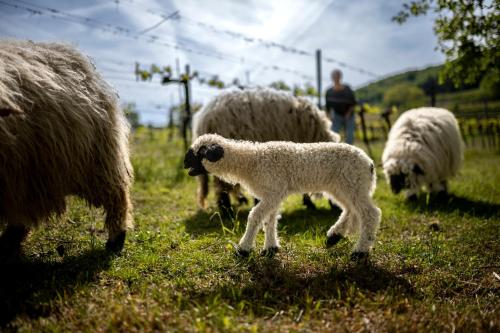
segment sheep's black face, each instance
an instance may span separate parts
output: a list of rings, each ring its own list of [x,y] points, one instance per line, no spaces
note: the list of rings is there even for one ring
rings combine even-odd
[[[417,164],[415,164],[412,169],[410,173],[411,174],[402,173],[391,175],[390,176],[390,183],[391,189],[394,194],[396,194],[400,193],[402,189],[409,188],[410,186],[410,176],[412,173],[416,175],[424,175],[424,172],[421,167]]]
[[[212,144],[208,146],[201,146],[196,154],[194,153],[193,149],[189,149],[185,156],[184,163],[184,168],[189,170],[188,174],[191,176],[195,176],[208,173],[207,172],[202,163],[203,158],[205,158],[211,162],[215,162],[221,159],[224,155],[224,151],[223,147],[217,144]]]
[[[405,188],[407,182],[406,180],[407,176],[404,174],[400,173],[395,175],[390,175],[390,183],[391,189],[394,194],[396,194],[400,193],[403,188]]]

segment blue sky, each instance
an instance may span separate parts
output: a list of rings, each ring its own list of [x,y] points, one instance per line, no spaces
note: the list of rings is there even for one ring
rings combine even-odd
[[[427,16],[411,19],[401,27],[390,20],[400,9],[403,1],[350,0],[290,0],[286,1],[264,0],[235,1],[212,0],[181,0],[159,1],[120,0],[82,1],[0,0],[0,37],[29,39],[37,41],[60,41],[73,44],[92,57],[105,78],[116,88],[122,101],[136,103],[143,122],[159,124],[166,122],[168,106],[179,102],[179,89],[175,86],[161,86],[158,81],[137,83],[134,74],[134,64],[137,60],[146,70],[152,63],[175,68],[177,58],[182,69],[187,62],[205,78],[217,73],[223,81],[230,82],[235,77],[245,84],[248,77],[251,85],[266,85],[281,79],[290,85],[310,83],[315,84],[315,61],[313,56],[282,52],[279,48],[266,46],[265,42],[273,42],[312,53],[320,47],[324,56],[383,76],[410,68],[419,68],[443,62],[443,56],[435,50],[436,40],[432,28],[433,16]],[[357,87],[372,81],[374,77],[335,63],[323,61],[323,87],[328,86],[328,73],[335,68],[342,68],[346,82]],[[193,87],[193,101],[203,103],[220,91],[194,82]],[[165,21],[156,28],[141,34],[145,30],[163,21],[164,17],[178,11],[179,17]],[[127,32],[116,32],[116,27],[127,28]],[[242,36],[252,38],[255,42],[246,41]],[[59,13],[49,11],[55,8]],[[92,19],[86,21],[82,17]]]

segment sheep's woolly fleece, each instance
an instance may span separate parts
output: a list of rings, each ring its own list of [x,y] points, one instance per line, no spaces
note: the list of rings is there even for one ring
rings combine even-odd
[[[227,138],[262,142],[271,141],[288,141],[305,143],[310,142],[338,142],[341,138],[331,130],[331,123],[325,113],[317,108],[313,103],[302,97],[295,97],[288,93],[267,88],[256,88],[245,90],[228,90],[215,97],[199,112],[193,118],[193,141],[200,135],[214,133]]]
[[[391,175],[402,174],[409,175],[408,183],[411,194],[416,194],[421,186],[425,185],[431,189],[445,190],[439,184],[456,175],[463,161],[463,144],[457,120],[452,113],[447,110],[439,108],[424,107],[407,111],[402,114],[391,129],[382,157],[383,168],[388,182]],[[412,172],[412,169],[417,164],[424,174]]]
[[[197,138],[192,146],[192,151],[198,154],[201,147],[223,147],[223,157],[213,163],[203,157],[201,161],[207,171],[232,184],[239,183],[253,195],[262,201],[252,209],[247,226],[247,231],[239,245],[246,251],[253,247],[256,231],[259,226],[267,217],[271,216],[268,223],[271,230],[266,230],[266,248],[278,246],[277,239],[274,239],[276,219],[280,203],[290,194],[308,192],[325,192],[334,198],[344,210],[339,220],[328,232],[329,237],[335,234],[344,235],[348,232],[361,229],[361,236],[356,247],[356,252],[367,252],[373,244],[380,219],[380,210],[374,206],[371,199],[376,183],[373,161],[360,149],[350,145],[341,143],[318,143],[300,144],[289,142],[278,142],[256,143],[226,139],[218,135],[208,134]]]
[[[295,97],[288,93],[267,88],[255,88],[246,90],[228,90],[215,97],[199,112],[193,116],[193,141],[199,136],[205,134],[218,134],[227,138],[260,142],[275,141],[289,141],[302,143],[317,142],[340,142],[340,136],[331,130],[331,122],[325,113],[308,100],[301,97]],[[203,208],[208,191],[208,178],[204,176],[199,176],[198,203]],[[220,187],[226,185],[216,183]]]
[[[55,43],[35,43],[27,41],[0,40],[0,219],[10,224],[18,224],[28,228],[65,211],[65,196],[72,194],[82,197],[95,206],[104,206],[107,212],[106,224],[112,235],[132,225],[129,189],[132,179],[132,168],[129,160],[128,141],[128,125],[118,105],[117,95],[103,80],[89,60],[72,47]]]

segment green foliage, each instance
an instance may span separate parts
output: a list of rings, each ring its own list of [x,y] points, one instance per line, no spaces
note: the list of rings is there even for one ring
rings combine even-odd
[[[141,126],[139,113],[137,111],[136,104],[134,103],[125,103],[122,107],[124,113],[131,127],[131,128],[135,129]]]
[[[403,9],[392,19],[400,24],[405,22],[410,16],[424,15],[430,10],[437,14],[434,25],[434,30],[438,39],[438,48],[446,57],[446,62],[440,74],[440,80],[451,79],[457,87],[466,84],[472,84],[478,82],[485,73],[492,73],[492,80],[500,81],[500,26],[500,0],[494,0],[487,1],[481,0],[418,0],[403,4]]]
[[[385,106],[391,107],[396,106],[397,108],[406,109],[425,103],[425,95],[423,91],[417,86],[405,83],[393,86],[387,90],[384,94],[383,102]]]
[[[280,80],[281,81],[276,81],[269,84],[270,87],[279,90],[290,91],[291,89],[285,82]]]
[[[212,78],[208,80],[208,85],[212,87],[215,87],[221,89],[225,87],[225,86],[224,82],[220,80],[218,76],[213,76]]]
[[[277,81],[270,83],[269,87],[279,90],[287,91],[291,91],[294,96],[303,96],[316,97],[318,96],[318,92],[314,86],[313,87],[310,83],[306,83],[303,88],[299,85],[294,85],[293,88],[292,88],[283,81],[279,80],[281,81]]]
[[[500,79],[499,81],[497,76],[496,78],[494,72],[491,72],[484,76],[480,84],[480,89],[481,93],[485,98],[496,99],[500,99]]]
[[[305,95],[313,97],[315,97],[319,96],[319,94],[316,88],[310,84],[306,84],[305,87]]]

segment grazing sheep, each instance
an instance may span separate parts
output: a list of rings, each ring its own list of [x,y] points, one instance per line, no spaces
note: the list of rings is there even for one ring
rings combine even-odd
[[[325,192],[336,200],[344,210],[338,220],[327,232],[327,246],[333,246],[349,232],[360,230],[360,236],[352,255],[353,260],[366,257],[374,242],[382,212],[373,203],[371,198],[376,186],[376,176],[372,160],[360,149],[350,145],[341,143],[308,143],[277,142],[257,143],[227,139],[215,134],[207,134],[197,138],[185,156],[184,167],[189,169],[189,175],[194,176],[208,172],[232,184],[238,183],[261,201],[250,211],[245,233],[239,243],[238,253],[244,257],[253,249],[257,232],[263,223],[265,234],[265,242],[263,254],[272,255],[279,249],[277,233],[277,217],[280,204],[291,193],[316,192]]]
[[[66,205],[65,196],[76,195],[84,199],[91,205],[104,208],[106,212],[105,226],[110,234],[106,246],[109,250],[118,251],[123,247],[127,227],[132,227],[131,206],[129,191],[132,179],[132,168],[129,160],[128,141],[128,125],[119,107],[116,94],[104,81],[87,58],[70,46],[53,43],[36,43],[28,41],[0,41],[0,222],[7,225],[0,239],[0,252],[9,255],[19,251],[21,243],[31,229],[54,216],[59,216],[65,212]]]
[[[385,176],[395,195],[404,189],[408,189],[406,196],[410,200],[415,200],[422,186],[426,186],[429,191],[447,193],[447,180],[457,174],[463,160],[463,145],[457,121],[453,114],[447,110],[439,108],[425,107],[406,111],[400,116],[391,129],[382,157],[382,162]]]
[[[315,142],[340,142],[340,137],[330,129],[331,123],[326,114],[305,98],[295,97],[285,92],[267,88],[256,88],[247,90],[232,90],[224,92],[213,99],[199,112],[195,114],[193,121],[193,142],[199,136],[205,134],[218,134],[227,138],[260,142],[275,141],[288,141],[304,143]],[[237,189],[215,177],[214,181],[218,205],[225,212],[231,205],[229,193],[233,194],[240,203],[246,202],[246,198]],[[199,183],[197,198],[198,203],[201,208],[206,207],[206,198],[208,194],[208,175],[202,175],[197,178]],[[304,204],[310,208],[315,208],[309,197],[304,195]]]

